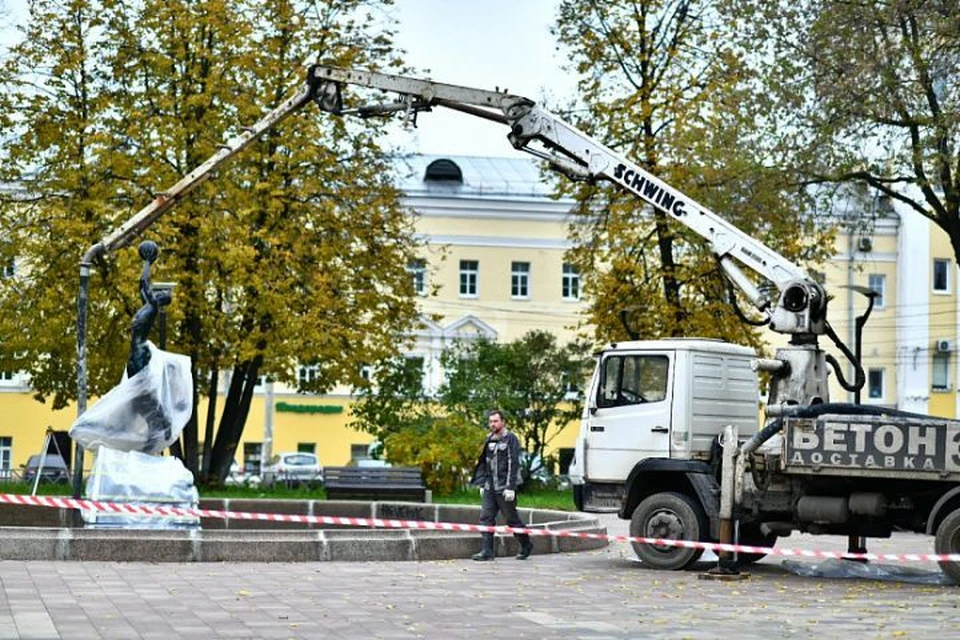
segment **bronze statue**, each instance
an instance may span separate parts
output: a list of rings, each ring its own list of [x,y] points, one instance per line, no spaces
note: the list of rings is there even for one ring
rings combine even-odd
[[[157,455],[173,443],[189,420],[193,407],[193,385],[189,357],[160,350],[149,341],[149,334],[161,309],[171,302],[170,291],[154,291],[150,281],[151,264],[158,259],[159,250],[155,242],[145,241],[139,245],[139,254],[144,262],[139,281],[139,291],[143,304],[132,319],[130,348],[125,370],[126,378],[106,394],[90,409],[77,418],[70,432],[72,437],[85,448],[98,450],[102,447],[128,452],[135,451]]]
[[[150,280],[151,265],[159,257],[159,249],[155,242],[149,241],[143,241],[138,248],[139,256],[144,260],[144,264],[139,281],[139,289],[141,298],[144,304],[135,314],[131,326],[131,346],[126,371],[130,378],[149,364],[151,354],[146,344],[152,327],[161,307],[167,306],[171,301],[170,291],[153,292]]]

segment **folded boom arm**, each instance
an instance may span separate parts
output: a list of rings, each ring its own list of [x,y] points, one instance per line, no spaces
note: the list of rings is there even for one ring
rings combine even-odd
[[[825,332],[826,297],[822,287],[808,276],[803,269],[639,166],[539,106],[530,99],[504,92],[483,90],[370,71],[337,68],[317,65],[311,68],[309,81],[314,87],[315,99],[321,108],[332,113],[365,117],[403,112],[413,118],[417,113],[441,106],[505,124],[510,128],[508,139],[513,147],[547,161],[558,170],[574,179],[586,180],[605,179],[634,194],[644,202],[669,214],[705,239],[729,278],[759,310],[769,316],[771,329],[783,333],[813,337]],[[356,85],[395,94],[395,101],[344,109],[341,95],[342,85]],[[740,268],[741,264],[775,285],[780,294],[775,304]]]

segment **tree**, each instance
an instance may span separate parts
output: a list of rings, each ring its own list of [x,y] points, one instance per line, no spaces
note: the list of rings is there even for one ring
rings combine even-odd
[[[448,494],[464,488],[469,480],[483,441],[483,434],[475,425],[467,423],[460,416],[448,415],[438,417],[427,424],[413,424],[389,433],[384,437],[383,446],[390,460],[402,465],[419,467],[426,485],[439,494]]]
[[[396,356],[377,363],[371,375],[372,383],[363,384],[356,389],[357,402],[352,407],[352,427],[376,436],[381,442],[390,435],[412,425],[427,427],[441,415],[440,409],[427,393],[423,383],[423,363],[421,359]]]
[[[11,51],[6,78],[15,91],[7,92],[0,115],[19,128],[0,164],[4,178],[20,182],[31,197],[29,225],[22,223],[23,202],[3,203],[0,236],[9,239],[6,251],[28,264],[23,277],[0,289],[0,335],[20,335],[26,323],[28,337],[0,354],[0,367],[27,369],[38,395],[62,406],[74,398],[72,305],[78,256],[133,212],[215,152],[217,146],[278,104],[301,83],[318,50],[330,64],[372,66],[396,64],[389,29],[369,14],[380,4],[371,0],[312,0],[263,3],[201,0],[92,3],[75,0],[68,5],[40,1],[47,13],[34,12],[29,28],[49,39],[27,38]],[[318,374],[308,390],[319,391],[340,382],[357,384],[362,364],[390,356],[416,316],[406,265],[418,246],[390,178],[390,168],[375,141],[382,125],[372,121],[351,124],[308,109],[257,141],[229,167],[158,221],[147,234],[162,246],[155,279],[176,281],[168,347],[192,356],[196,393],[207,395],[209,421],[205,428],[206,468],[197,470],[198,427],[195,414],[183,437],[185,464],[212,480],[225,477],[243,429],[254,387],[262,375],[296,385],[298,364],[313,363]],[[136,252],[124,251],[98,267],[92,290],[89,331],[91,393],[101,393],[114,384],[124,363],[128,322],[135,308]],[[81,7],[84,16],[97,16],[73,48],[68,37]],[[228,371],[230,383],[223,407],[216,407],[215,381]],[[75,93],[92,97],[86,110],[65,101]],[[85,79],[85,93],[64,84],[63,77]],[[39,161],[63,155],[74,164],[66,165]],[[96,50],[80,60],[75,50]],[[45,65],[52,69],[47,77],[36,77]],[[65,139],[79,147],[65,152]]]
[[[30,4],[30,18],[20,42],[10,47],[2,67],[3,90],[0,94],[0,121],[6,134],[0,159],[0,179],[16,189],[0,198],[0,264],[16,266],[16,277],[0,278],[0,370],[27,370],[39,399],[53,395],[55,408],[63,407],[74,395],[76,266],[82,249],[107,232],[117,218],[115,192],[111,182],[122,159],[107,141],[106,123],[111,118],[105,70],[98,62],[115,57],[115,48],[103,35],[102,2],[77,0],[67,3],[39,0]],[[133,295],[123,294],[115,277],[118,270],[136,273],[129,255],[119,256],[117,271],[102,270],[101,296],[94,300],[89,329],[94,336],[115,336],[120,339],[102,341],[90,361],[90,377],[101,391],[118,378],[126,350],[122,317],[130,318],[138,306]]]
[[[515,341],[503,344],[484,339],[459,343],[442,355],[441,361],[448,378],[438,393],[448,415],[462,416],[468,424],[486,425],[487,412],[495,408],[504,410],[508,428],[518,436],[525,451],[530,454],[522,461],[526,478],[543,466],[552,468],[553,464],[546,456],[546,448],[559,432],[580,415],[582,404],[582,390],[591,361],[583,355],[588,352],[584,345],[572,343],[560,347],[553,335],[543,331],[531,331]]]
[[[794,152],[791,159],[808,180],[817,183],[859,183],[918,212],[946,231],[960,261],[960,82],[960,26],[956,2],[949,0],[806,0],[786,3],[751,0],[729,0],[730,8],[742,31],[741,46],[759,53],[751,59],[762,74],[764,89],[784,130],[792,132]]]
[[[830,231],[815,225],[816,202],[793,175],[780,169],[780,150],[761,127],[764,104],[752,91],[750,70],[727,39],[733,31],[711,0],[631,0],[615,3],[562,1],[554,34],[570,55],[570,69],[579,76],[580,102],[568,111],[577,126],[712,210],[748,234],[795,261],[816,261],[825,257]],[[599,340],[622,339],[629,332],[620,321],[622,311],[630,310],[630,332],[645,338],[692,335],[715,337],[760,347],[760,336],[737,319],[728,302],[728,283],[701,238],[661,210],[643,205],[636,197],[607,184],[560,184],[560,191],[577,199],[576,218],[571,230],[575,245],[570,258],[584,276],[589,318]]]
[[[448,493],[462,488],[467,482],[483,438],[483,431],[460,415],[447,415],[445,409],[432,397],[427,394],[423,384],[423,361],[418,358],[393,357],[382,361],[373,369],[372,382],[357,389],[357,399],[352,408],[352,428],[374,435],[381,444],[388,460],[399,465],[420,467],[427,486],[440,493]]]
[[[353,427],[375,435],[384,443],[387,459],[396,463],[417,465],[436,483],[435,488],[460,487],[473,467],[485,434],[488,410],[498,408],[505,412],[509,429],[517,434],[527,454],[523,459],[525,477],[552,463],[545,454],[546,449],[559,432],[580,415],[582,396],[577,390],[581,389],[591,364],[584,346],[576,343],[559,346],[554,335],[541,331],[532,331],[513,342],[501,344],[486,339],[456,343],[442,353],[440,361],[448,379],[432,398],[423,390],[421,360],[398,358],[383,362],[372,377],[374,382],[358,392],[358,400],[353,409]]]

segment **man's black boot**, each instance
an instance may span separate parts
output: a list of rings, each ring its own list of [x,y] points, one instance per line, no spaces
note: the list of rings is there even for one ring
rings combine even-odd
[[[517,537],[519,544],[519,549],[515,559],[522,560],[526,560],[531,554],[533,547],[529,534],[518,534]]]
[[[472,559],[476,561],[489,561],[494,560],[494,534],[486,532],[482,533],[483,539],[483,546],[480,552],[473,555]]]

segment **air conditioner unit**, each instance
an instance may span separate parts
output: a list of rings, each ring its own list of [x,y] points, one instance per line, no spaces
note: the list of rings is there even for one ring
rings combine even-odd
[[[864,252],[868,252],[872,251],[873,246],[871,238],[867,237],[859,237],[857,245],[859,251]]]
[[[936,340],[936,348],[937,352],[951,352],[955,350],[954,341],[950,340]]]

